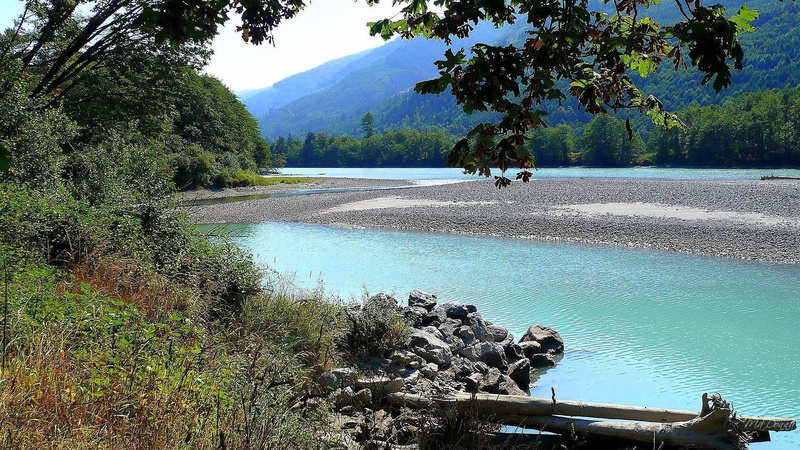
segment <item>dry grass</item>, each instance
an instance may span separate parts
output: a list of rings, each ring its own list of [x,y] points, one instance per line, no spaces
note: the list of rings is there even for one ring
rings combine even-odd
[[[331,357],[335,310],[321,299],[296,301],[284,297],[254,296],[247,302],[247,313],[234,323],[222,324],[208,322],[192,313],[196,298],[189,287],[180,288],[129,260],[92,260],[74,268],[70,275],[47,268],[19,271],[10,284],[10,313],[6,318],[12,339],[5,368],[0,374],[0,448],[43,448],[98,449],[185,448],[325,448],[329,444],[321,439],[324,410],[299,407],[313,388],[310,375]]]

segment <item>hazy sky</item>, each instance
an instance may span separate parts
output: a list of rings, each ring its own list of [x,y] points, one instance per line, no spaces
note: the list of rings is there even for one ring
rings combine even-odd
[[[215,53],[205,71],[219,78],[231,89],[238,90],[266,87],[290,75],[311,69],[327,61],[381,45],[383,41],[379,37],[371,38],[365,23],[392,16],[397,9],[391,7],[389,0],[374,7],[367,6],[364,0],[317,0],[311,2],[298,16],[282,24],[275,32],[276,46],[246,44],[234,30],[236,18],[231,21],[214,41],[213,48]],[[18,0],[0,0],[0,28],[11,27],[13,19],[23,10],[23,3]]]

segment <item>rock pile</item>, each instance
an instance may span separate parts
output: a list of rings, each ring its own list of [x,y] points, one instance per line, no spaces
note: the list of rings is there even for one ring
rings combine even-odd
[[[412,290],[406,307],[397,306],[397,311],[412,327],[407,345],[393,350],[387,359],[382,362],[379,376],[359,377],[355,368],[337,369],[323,374],[321,384],[330,389],[335,389],[334,400],[339,407],[372,403],[388,393],[400,391],[434,393],[453,391],[482,392],[511,395],[525,395],[531,380],[532,370],[555,365],[555,357],[564,351],[563,339],[554,329],[532,324],[517,343],[507,328],[483,319],[475,306],[454,302],[438,305],[436,295]],[[384,294],[379,294],[383,303],[394,299]]]
[[[531,370],[555,365],[554,356],[564,352],[563,341],[557,331],[538,325],[532,325],[517,343],[507,328],[483,319],[475,306],[454,302],[437,305],[437,296],[419,291],[412,291],[409,296],[408,306],[400,308],[400,313],[413,327],[408,349],[394,351],[390,357],[390,374],[412,376],[418,370],[424,377],[459,390],[515,395],[524,395],[530,384]]]
[[[348,448],[393,448],[412,443],[421,427],[430,427],[432,418],[415,411],[390,406],[384,401],[387,395],[395,392],[416,393],[426,396],[463,391],[526,396],[533,370],[555,365],[555,356],[563,352],[564,344],[556,330],[533,324],[517,343],[506,327],[484,320],[473,305],[454,303],[437,304],[437,296],[414,290],[409,295],[408,306],[400,307],[392,297],[380,293],[366,301],[364,308],[354,308],[348,312],[358,319],[369,320],[359,316],[379,305],[383,308],[394,308],[412,327],[405,345],[390,351],[388,358],[373,363],[369,367],[336,369],[323,373],[319,383],[327,392],[337,411],[332,416],[331,430],[349,443]]]

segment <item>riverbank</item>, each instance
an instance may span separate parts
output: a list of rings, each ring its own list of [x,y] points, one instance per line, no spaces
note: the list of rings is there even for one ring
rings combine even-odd
[[[315,223],[336,226],[495,236],[656,249],[685,253],[795,264],[800,262],[800,182],[793,180],[656,180],[634,179],[538,179],[528,184],[515,183],[508,189],[498,190],[487,180],[388,191],[376,190],[329,193],[301,196],[267,198],[241,202],[187,207],[187,211],[197,223],[228,223],[278,221]],[[279,186],[282,191],[328,188],[324,183],[335,184],[336,188],[397,185],[409,184],[403,180],[315,179],[321,185]]]

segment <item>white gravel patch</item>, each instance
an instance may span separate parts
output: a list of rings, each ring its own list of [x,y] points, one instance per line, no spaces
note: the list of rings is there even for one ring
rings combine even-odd
[[[491,201],[440,201],[429,199],[416,199],[397,197],[382,197],[372,199],[347,203],[318,212],[321,214],[328,214],[346,212],[362,211],[391,208],[439,207],[458,207],[488,205],[498,203]]]
[[[560,206],[551,211],[557,215],[573,211],[579,212],[594,216],[605,215],[678,219],[693,221],[706,220],[723,220],[761,225],[797,224],[798,221],[779,217],[750,212],[745,212],[710,210],[684,206],[667,205],[658,203],[646,203],[636,202],[634,203],[601,203],[579,204]]]

